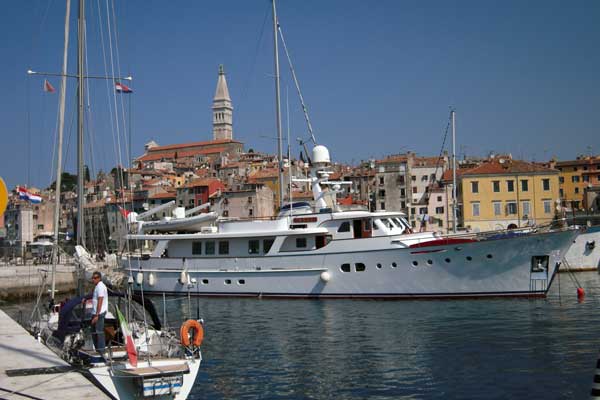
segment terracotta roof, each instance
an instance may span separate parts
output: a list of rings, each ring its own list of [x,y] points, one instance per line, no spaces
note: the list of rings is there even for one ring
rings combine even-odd
[[[176,193],[174,192],[162,192],[160,193],[156,193],[153,195],[149,196],[150,199],[175,199],[176,197]]]
[[[415,157],[413,167],[433,167],[440,166],[440,167],[444,165],[444,158],[442,157]]]
[[[451,183],[453,179],[453,169],[449,169],[445,171],[444,172],[441,179],[442,182],[449,182]],[[468,170],[469,169],[461,169],[459,168],[456,175],[458,179],[464,172]]]
[[[173,150],[182,149],[190,147],[205,146],[221,144],[237,143],[241,143],[241,142],[229,139],[223,139],[219,140],[205,141],[198,142],[194,142],[179,144],[168,145],[152,147],[147,151],[152,152],[168,150]]]
[[[390,155],[392,156],[388,156],[381,160],[377,160],[375,164],[382,164],[407,162],[408,158],[407,155]]]
[[[462,172],[462,176],[471,175],[489,175],[487,174],[501,175],[525,173],[539,173],[543,172],[551,174],[558,173],[557,170],[548,168],[528,162],[520,160],[512,160],[502,159],[504,160],[493,159],[476,167],[468,169]]]
[[[153,179],[143,180],[142,183],[144,185],[156,185],[161,183],[162,181],[162,179],[154,178]]]
[[[267,178],[273,178],[278,176],[278,169],[276,168],[264,168],[254,172],[249,176],[249,180],[253,180]]]
[[[247,166],[248,164],[245,162],[229,162],[225,165],[223,165],[219,168],[221,169],[234,168],[238,168],[242,167],[243,168]]]
[[[198,187],[203,186],[209,186],[212,184],[217,183],[221,183],[220,179],[214,178],[197,178],[186,184],[183,186],[186,188]]]
[[[600,163],[600,156],[597,156],[593,158],[577,159],[578,160],[558,161],[556,162],[556,166],[559,167],[575,166],[584,165],[596,164]]]
[[[202,149],[183,151],[176,151],[159,153],[155,154],[151,152],[138,158],[137,161],[154,161],[164,159],[171,160],[176,159],[193,157],[197,155],[201,155],[216,154],[221,153],[227,150],[227,147],[223,146],[219,146],[206,149]]]

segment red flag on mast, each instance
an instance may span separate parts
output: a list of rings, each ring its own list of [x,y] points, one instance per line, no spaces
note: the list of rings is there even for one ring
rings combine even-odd
[[[44,86],[43,88],[45,92],[53,93],[55,92],[55,88],[51,85],[47,79],[45,79],[44,82]]]

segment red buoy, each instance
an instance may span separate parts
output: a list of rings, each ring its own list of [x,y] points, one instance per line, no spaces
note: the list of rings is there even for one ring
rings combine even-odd
[[[585,292],[583,288],[582,287],[578,287],[577,290],[577,295],[578,299],[582,299],[585,295]]]

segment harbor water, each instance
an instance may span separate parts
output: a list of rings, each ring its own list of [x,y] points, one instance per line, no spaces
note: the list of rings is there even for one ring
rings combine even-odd
[[[560,274],[546,299],[503,299],[403,301],[333,300],[276,300],[254,299],[166,298],[167,324],[177,327],[189,316],[195,317],[198,304],[205,323],[205,338],[202,348],[204,361],[190,399],[536,399],[585,399],[589,397],[600,343],[600,276],[593,271],[575,275],[586,291],[585,299],[578,303],[575,284],[568,274]],[[4,306],[4,310],[15,317],[23,305]],[[162,316],[162,297],[152,297]]]

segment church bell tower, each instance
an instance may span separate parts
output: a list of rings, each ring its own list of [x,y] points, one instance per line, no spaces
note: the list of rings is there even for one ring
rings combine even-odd
[[[223,67],[223,65],[220,65],[217,85],[212,107],[213,113],[213,140],[233,139],[232,130],[233,126],[232,121],[233,108],[230,97]]]

